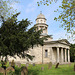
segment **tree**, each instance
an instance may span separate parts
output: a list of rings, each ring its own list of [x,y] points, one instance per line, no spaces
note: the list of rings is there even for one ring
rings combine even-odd
[[[75,40],[75,0],[62,0],[62,6],[58,6],[63,10],[61,11],[60,12],[57,8],[57,11],[55,11],[60,13],[59,17],[55,17],[54,20],[59,21],[61,22],[61,26],[64,27],[64,30],[67,30],[68,33],[71,33],[71,38],[72,36]],[[38,3],[38,6],[41,4],[47,5],[48,7],[49,3],[50,5],[53,0],[44,0],[36,3]],[[57,1],[59,0],[55,0],[53,1]]]
[[[38,6],[42,5],[41,4],[49,6],[49,4],[52,4],[50,3],[55,2],[55,3],[59,0],[44,0],[37,2]]]
[[[0,0],[0,19],[1,21],[1,16],[5,17],[4,18],[4,19],[8,19],[7,18],[12,16],[16,10],[12,9],[14,8],[9,5],[13,2],[17,3],[17,1],[11,0]]]
[[[71,63],[72,62],[74,62],[75,60],[75,44],[71,44],[70,53],[71,58],[70,56]]]
[[[1,55],[4,59],[4,56],[6,60],[8,55],[14,57],[16,56],[14,55],[16,55],[23,58],[28,57],[29,59],[33,59],[31,58],[33,57],[25,52],[29,50],[28,49],[32,47],[32,49],[35,44],[38,45],[38,44],[42,45],[43,43],[43,38],[40,38],[41,30],[36,32],[36,27],[33,27],[28,30],[27,28],[31,23],[31,22],[27,20],[29,19],[22,19],[22,21],[17,21],[16,17],[17,19],[17,16],[21,13],[18,13],[14,15],[10,18],[10,17],[6,20],[4,20],[3,16],[2,19],[2,24],[0,28],[0,57]]]

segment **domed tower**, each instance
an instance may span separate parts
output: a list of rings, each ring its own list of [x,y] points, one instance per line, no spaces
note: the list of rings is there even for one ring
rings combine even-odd
[[[46,20],[45,16],[41,13],[37,16],[36,20],[36,24],[33,26],[36,26],[38,28],[36,29],[37,31],[42,29],[41,37],[42,36],[49,36],[46,41],[52,41],[53,37],[52,39],[52,35],[48,35],[48,25],[46,24]]]
[[[42,34],[40,35],[48,35],[48,30],[47,32],[48,25],[46,24],[46,20],[45,16],[41,13],[37,16],[36,20],[36,24],[34,25],[37,27],[37,31],[38,30],[42,29]]]

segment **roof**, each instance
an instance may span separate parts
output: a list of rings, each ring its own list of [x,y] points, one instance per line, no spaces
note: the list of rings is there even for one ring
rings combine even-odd
[[[41,13],[36,17],[39,18],[45,18],[45,16]]]
[[[62,40],[50,41],[44,42],[44,44],[51,44],[58,43],[70,46],[70,43],[66,40],[68,39],[60,39]]]

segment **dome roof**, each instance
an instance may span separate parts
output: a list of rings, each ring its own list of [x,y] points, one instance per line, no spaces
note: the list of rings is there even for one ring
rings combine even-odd
[[[36,17],[39,18],[45,18],[45,16],[41,13]]]

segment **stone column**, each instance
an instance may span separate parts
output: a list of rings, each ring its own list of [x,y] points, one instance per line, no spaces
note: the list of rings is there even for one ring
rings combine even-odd
[[[50,48],[50,59],[51,63],[53,59],[53,50],[51,46]]]
[[[68,49],[65,49],[65,62],[67,62],[67,57],[66,54],[67,56],[66,51]]]
[[[68,48],[68,62],[70,62],[70,50]]]
[[[57,46],[57,64],[59,61],[59,48]]]
[[[61,48],[61,63],[63,63],[63,48]]]

